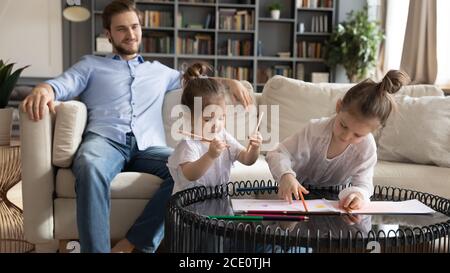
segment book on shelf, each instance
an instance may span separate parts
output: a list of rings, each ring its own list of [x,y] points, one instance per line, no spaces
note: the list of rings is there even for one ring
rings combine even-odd
[[[193,37],[178,37],[177,42],[177,53],[184,54],[188,54],[213,55],[213,48],[214,44],[211,35],[205,34],[198,34]]]
[[[183,21],[183,15],[181,12],[177,12],[176,24],[178,28],[183,28],[183,27],[187,28],[196,29],[214,29],[215,27],[215,18],[213,14],[208,14],[206,17],[204,22],[200,23],[187,23]]]
[[[281,58],[287,58],[291,57],[291,52],[278,52],[277,55]]]
[[[173,40],[172,36],[166,33],[157,32],[154,32],[150,33],[144,35],[142,39],[142,45],[145,53],[161,53],[168,54],[173,53]]]
[[[297,43],[297,57],[302,58],[322,58],[323,54],[323,43],[319,42],[299,41]]]
[[[239,67],[227,65],[220,65],[218,70],[219,76],[219,77],[230,78],[238,80],[242,80],[251,81],[251,77],[252,69],[248,67]]]
[[[271,78],[276,75],[280,75],[286,77],[292,78],[292,68],[288,65],[275,65],[271,67],[261,68],[259,68],[257,72],[257,76],[258,82],[259,84],[263,84],[269,80]]]
[[[139,2],[143,3],[147,3],[160,2],[173,2],[173,0],[140,0]]]
[[[305,79],[305,68],[303,63],[297,63],[296,68],[296,79],[304,81]]]
[[[189,3],[211,3],[211,4],[215,3],[215,0],[180,0],[180,2]]]
[[[187,23],[186,28],[193,29],[204,29],[204,25],[200,24],[188,24]]]
[[[255,14],[254,10],[239,10],[232,8],[220,8],[219,11],[219,28],[222,30],[253,30],[254,28]]]
[[[166,11],[160,11],[146,10],[142,12],[144,17],[143,23],[144,22],[143,26],[146,27],[173,27],[172,12]]]
[[[297,1],[296,4],[297,8],[332,8],[333,6],[333,0],[295,0]]]
[[[219,55],[234,56],[251,56],[252,54],[252,50],[253,44],[251,40],[239,40],[227,39],[227,40],[223,42],[219,48]]]
[[[311,19],[311,32],[316,33],[328,33],[328,16],[326,15],[322,15],[318,16],[313,16]]]

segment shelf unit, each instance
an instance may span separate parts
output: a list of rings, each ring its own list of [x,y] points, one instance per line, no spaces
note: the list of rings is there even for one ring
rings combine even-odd
[[[164,39],[170,40],[169,50],[162,53],[146,51],[144,47],[144,38],[140,54],[149,61],[156,60],[170,67],[177,69],[184,69],[189,64],[198,60],[208,62],[215,68],[214,75],[225,77],[231,72],[229,67],[242,67],[247,69],[240,76],[248,75],[245,79],[252,83],[256,91],[261,92],[266,81],[273,73],[278,74],[289,71],[286,76],[297,78],[299,64],[303,65],[304,81],[311,81],[311,72],[326,72],[330,74],[330,81],[334,80],[334,74],[325,64],[321,56],[298,56],[298,41],[322,43],[329,37],[336,20],[335,15],[338,0],[278,0],[282,5],[281,15],[280,19],[272,19],[267,7],[275,0],[204,0],[190,1],[186,0],[160,1],[135,1],[141,11],[149,10],[163,12],[169,12],[172,16],[170,24],[159,27],[142,27],[143,37],[153,36],[169,37]],[[223,29],[221,26],[220,13],[245,10],[249,15],[253,14],[253,24],[251,29],[238,30],[232,29]],[[91,7],[93,16],[91,20],[92,30],[92,53],[96,55],[105,55],[108,53],[96,51],[96,37],[103,33],[101,16],[103,9],[111,0],[92,0]],[[186,45],[190,39],[204,41],[207,54],[194,54],[177,50],[178,38],[183,38]],[[225,53],[224,44],[229,40],[240,41],[239,47],[246,47],[245,56],[232,55],[229,50]],[[311,28],[314,16],[326,16],[327,32],[313,32]],[[297,7],[297,1],[322,3],[327,2],[332,2],[333,6],[329,8],[317,7],[313,8]],[[278,52],[289,52],[289,57],[278,57]],[[211,20],[205,29],[206,19],[209,14]],[[304,30],[300,31],[300,23],[304,23]],[[180,21],[178,14],[182,14],[182,21]],[[245,45],[243,41],[249,41]]]

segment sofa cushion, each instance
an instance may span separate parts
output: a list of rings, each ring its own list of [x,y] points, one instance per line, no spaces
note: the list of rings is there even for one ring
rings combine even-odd
[[[111,184],[111,199],[150,199],[159,187],[163,180],[156,176],[147,173],[127,172],[121,172],[113,180]],[[56,178],[56,193],[58,198],[76,198],[75,187],[75,177],[70,169],[59,169]]]
[[[111,240],[115,241],[124,238],[129,230],[136,220],[141,214],[148,202],[148,199],[112,199],[110,206],[110,232]],[[54,231],[54,238],[58,240],[73,240],[79,238],[76,219],[76,200],[71,198],[58,198],[54,200]]]
[[[226,124],[228,132],[234,136],[243,146],[247,145],[247,138],[249,130],[253,131],[256,123],[257,123],[257,100],[251,84],[246,81],[240,81],[247,89],[252,98],[255,103],[248,113],[244,111],[243,107],[237,107],[237,112],[234,116],[231,112],[226,118]],[[170,92],[165,97],[163,108],[163,116],[167,145],[173,148],[175,147],[178,141],[176,137],[181,135],[176,133],[180,128],[175,124],[177,120],[181,117],[171,117],[171,113],[174,106],[181,104],[182,89],[178,89]],[[238,126],[246,124],[244,129],[243,126]],[[176,125],[172,128],[174,124]]]
[[[84,130],[87,120],[87,110],[85,105],[78,101],[70,101],[61,103],[56,106],[56,115],[53,146],[53,156],[52,161],[55,166],[66,168],[71,165],[73,158],[81,142]]]
[[[266,105],[279,105],[279,123],[280,141],[293,134],[305,125],[310,119],[328,116],[334,114],[337,100],[342,97],[354,84],[349,84],[327,83],[317,84],[305,82],[280,76],[274,76],[265,84],[261,100],[261,104]],[[404,87],[396,94],[415,96],[443,96],[443,91],[434,86],[428,85],[413,85]],[[271,131],[279,128],[271,128],[269,121],[268,130]]]
[[[450,167],[450,97],[430,97],[414,98],[407,96],[396,97],[396,101],[398,106],[398,111],[391,114],[382,132],[378,142],[378,155],[380,159],[385,160],[401,162],[411,162],[423,164],[433,164],[444,167]]]
[[[407,163],[393,162],[378,160],[374,173],[374,185],[380,185],[389,186],[425,192],[440,196],[447,198],[450,198],[450,168],[445,168],[434,166],[415,164]]]

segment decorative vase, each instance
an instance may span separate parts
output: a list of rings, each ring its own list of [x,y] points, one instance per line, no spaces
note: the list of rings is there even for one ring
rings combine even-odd
[[[271,10],[271,18],[274,19],[278,20],[280,17],[280,10]]]
[[[12,123],[13,108],[6,108],[4,109],[0,109],[0,146],[7,145],[9,146],[10,144],[11,129]]]

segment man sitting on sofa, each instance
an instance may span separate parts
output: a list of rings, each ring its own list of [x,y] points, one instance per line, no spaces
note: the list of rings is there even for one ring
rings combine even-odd
[[[116,252],[129,252],[135,248],[144,252],[155,252],[164,235],[163,226],[166,205],[172,191],[173,183],[166,165],[168,157],[172,151],[166,144],[162,116],[162,108],[164,96],[167,91],[180,88],[180,73],[157,62],[144,61],[138,53],[142,35],[139,13],[132,0],[116,0],[109,4],[103,11],[103,24],[108,37],[114,48],[113,54],[105,57],[86,56],[59,77],[36,86],[22,104],[23,111],[27,112],[30,119],[37,121],[42,119],[46,104],[54,114],[54,100],[68,100],[77,96],[86,104],[88,111],[88,123],[83,140],[74,159],[72,170],[76,178],[77,208],[77,222],[82,252],[110,252],[110,184],[114,177],[123,170],[149,173],[157,176],[164,180],[159,189],[126,235],[111,251]],[[227,85],[235,98],[246,106],[252,102],[243,85],[233,80],[219,79]]]

